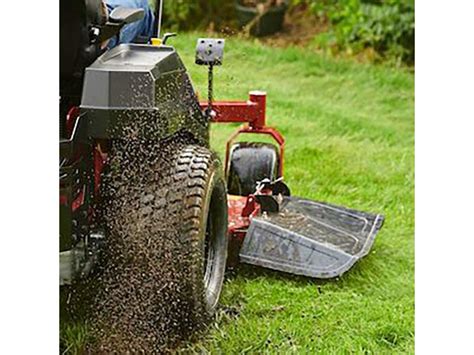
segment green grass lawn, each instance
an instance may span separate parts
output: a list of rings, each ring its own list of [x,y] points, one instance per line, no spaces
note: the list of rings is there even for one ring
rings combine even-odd
[[[257,43],[233,39],[227,40],[224,65],[215,70],[215,98],[220,99],[246,99],[249,89],[267,90],[267,115],[269,124],[278,128],[286,136],[285,178],[293,194],[386,215],[386,223],[376,239],[372,252],[341,278],[329,281],[315,280],[244,266],[229,275],[226,281],[216,322],[198,342],[188,345],[184,351],[206,352],[230,354],[235,353],[412,353],[414,349],[414,77],[411,71],[326,58],[302,49],[292,48],[269,48]],[[171,41],[179,51],[201,96],[206,95],[206,68],[193,65],[196,34],[181,34]],[[215,125],[211,131],[212,147],[223,154],[225,140],[237,125]]]
[[[248,352],[309,353],[411,353],[414,347],[414,76],[409,71],[324,58],[311,52],[295,48],[282,49],[265,47],[257,43],[228,39],[223,66],[215,70],[215,98],[246,99],[248,90],[259,89],[267,91],[267,115],[269,124],[278,127],[286,137],[285,178],[293,194],[384,214],[386,222],[375,243],[371,253],[340,279],[329,281],[320,281],[247,267],[242,267],[226,281],[221,304],[238,312],[239,316],[233,317],[222,311],[207,337],[188,349],[227,353]],[[200,93],[206,94],[206,69],[193,64],[194,48],[196,35],[181,35],[172,41],[183,58]],[[227,136],[235,129],[236,125],[215,125],[212,130],[212,146],[222,154]]]

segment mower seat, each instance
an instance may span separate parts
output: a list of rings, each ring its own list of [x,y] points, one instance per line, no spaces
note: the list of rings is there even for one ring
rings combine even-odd
[[[85,68],[89,66],[96,59],[102,54],[101,43],[118,34],[123,26],[141,20],[144,16],[144,9],[136,8],[117,7],[112,10],[107,21],[106,8],[101,0],[61,0],[60,5],[60,76],[62,80],[82,78]]]
[[[64,79],[81,77],[85,68],[93,62],[100,54],[99,43],[91,44],[89,29],[94,25],[103,25],[105,22],[105,16],[101,0],[60,0],[60,78]]]

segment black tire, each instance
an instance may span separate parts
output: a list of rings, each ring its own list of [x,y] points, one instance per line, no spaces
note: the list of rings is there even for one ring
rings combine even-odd
[[[160,152],[157,159],[150,158],[148,152],[142,155],[138,149],[130,154],[130,146],[119,147],[111,161],[109,183],[105,178],[104,197],[111,202],[104,209],[104,219],[108,234],[106,261],[103,279],[105,283],[101,311],[105,318],[100,326],[103,331],[102,351],[149,351],[156,346],[165,348],[177,339],[189,336],[194,330],[207,322],[216,310],[224,279],[227,255],[227,193],[220,160],[206,148],[192,145],[169,144],[153,147],[149,151]],[[127,320],[113,324],[114,334],[106,334],[110,329],[109,319]],[[127,340],[118,348],[116,338]]]
[[[253,142],[239,142],[232,145],[230,152],[229,165],[227,175],[228,193],[234,195],[247,196],[255,192],[257,182],[261,181],[266,178],[272,181],[279,177],[279,154],[275,145],[269,143]]]
[[[217,305],[223,284],[226,265],[228,239],[227,234],[228,220],[227,193],[221,165],[218,158],[207,149],[194,146],[188,146],[180,153],[173,175],[178,194],[182,196],[182,202],[183,222],[180,235],[185,244],[191,244],[196,253],[192,254],[192,271],[190,277],[191,287],[195,304],[195,311],[199,313],[204,312],[208,317],[213,314]]]

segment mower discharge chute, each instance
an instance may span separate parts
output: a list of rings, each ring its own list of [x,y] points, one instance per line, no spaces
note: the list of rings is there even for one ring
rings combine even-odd
[[[339,276],[352,267],[357,260],[368,254],[373,243],[376,234],[383,224],[383,217],[324,203],[296,197],[286,197],[282,198],[280,210],[274,214],[270,212],[253,218],[245,237],[240,254],[240,259],[244,262],[286,272],[318,278],[330,278]]]

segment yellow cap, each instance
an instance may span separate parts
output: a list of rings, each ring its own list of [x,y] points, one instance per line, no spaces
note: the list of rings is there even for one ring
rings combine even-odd
[[[162,44],[162,40],[159,38],[151,38],[151,44],[155,46],[160,46]]]

